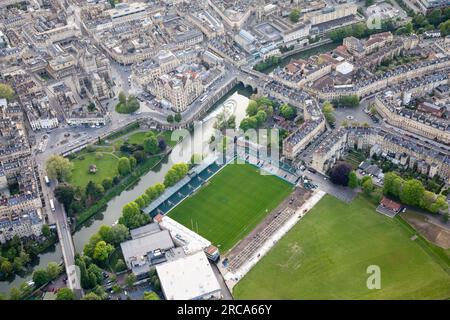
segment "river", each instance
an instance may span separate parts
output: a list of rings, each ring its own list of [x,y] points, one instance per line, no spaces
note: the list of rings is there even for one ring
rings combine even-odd
[[[237,125],[245,116],[245,111],[248,104],[248,97],[253,93],[241,85],[237,85],[218,101],[213,106],[210,113],[204,118],[203,125],[203,140],[200,136],[196,136],[194,140],[189,137],[183,140],[183,142],[175,146],[171,154],[167,157],[156,167],[143,176],[137,184],[132,189],[123,191],[120,195],[111,200],[108,204],[104,212],[100,213],[95,216],[82,227],[73,234],[73,239],[76,252],[81,253],[85,244],[93,234],[97,232],[101,225],[111,225],[115,223],[121,215],[121,210],[124,205],[140,196],[149,187],[159,182],[162,182],[167,171],[171,168],[174,163],[182,161],[189,161],[193,147],[192,141],[196,144],[209,139],[212,134],[215,121],[215,116],[222,111],[224,107],[232,111],[236,118]],[[58,262],[62,260],[61,248],[59,243],[45,253],[41,254],[26,274],[22,276],[17,275],[12,279],[0,282],[0,293],[8,294],[12,287],[18,287],[24,281],[30,280],[32,272],[35,268],[46,268],[48,262],[54,261]]]

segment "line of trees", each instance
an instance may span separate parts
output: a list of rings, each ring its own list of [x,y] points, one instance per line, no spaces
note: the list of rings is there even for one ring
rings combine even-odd
[[[383,193],[400,200],[404,204],[421,208],[432,213],[436,213],[442,210],[446,210],[448,206],[445,195],[437,195],[430,191],[426,190],[421,181],[416,179],[411,179],[405,180],[397,174],[393,172],[385,173],[384,180]]]
[[[364,38],[368,37],[373,34],[383,32],[389,31],[393,32],[396,28],[394,22],[391,20],[382,21],[380,29],[369,29],[366,23],[362,22],[348,26],[336,29],[328,33],[328,37],[332,40],[337,43],[341,43],[344,38],[351,36],[358,38]]]
[[[183,163],[177,163],[179,164],[174,164],[171,169],[169,169],[164,178],[164,185],[167,187],[173,186],[175,184],[179,181],[184,178],[189,170],[189,166],[187,164]]]
[[[343,96],[336,99],[333,99],[332,104],[337,107],[358,107],[360,103],[359,97],[355,95],[346,95],[348,96]]]
[[[334,106],[328,101],[326,101],[323,105],[322,107],[322,111],[324,115],[325,119],[330,125],[334,125],[336,121],[336,119],[334,113]]]
[[[282,58],[277,56],[270,56],[264,60],[254,65],[253,69],[261,72],[275,65],[279,64],[282,60]]]

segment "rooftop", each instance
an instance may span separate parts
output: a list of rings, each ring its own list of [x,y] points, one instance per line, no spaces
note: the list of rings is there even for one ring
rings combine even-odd
[[[172,261],[158,265],[156,267],[163,291],[167,300],[186,300],[199,299],[208,294],[219,292],[221,288],[216,278],[205,253],[202,251],[197,253]]]

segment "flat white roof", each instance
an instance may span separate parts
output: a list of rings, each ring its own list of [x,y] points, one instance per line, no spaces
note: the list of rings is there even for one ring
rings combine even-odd
[[[353,67],[354,68],[352,64],[346,61],[345,61],[336,66],[336,70],[342,74],[346,75],[347,74],[353,71]]]
[[[167,300],[186,300],[199,299],[205,295],[217,293],[221,288],[206,256],[204,252],[197,252],[197,253],[155,266],[158,274],[163,291]]]

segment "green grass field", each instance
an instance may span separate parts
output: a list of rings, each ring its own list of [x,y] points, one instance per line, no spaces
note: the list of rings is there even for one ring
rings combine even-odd
[[[232,290],[236,299],[445,299],[450,297],[450,280],[448,260],[433,256],[422,245],[410,239],[413,233],[410,229],[405,227],[399,218],[391,219],[375,212],[375,207],[361,196],[357,197],[350,205],[327,195],[297,224],[288,233]],[[381,290],[367,290],[366,282],[369,275],[365,271],[369,265],[378,265],[381,270]],[[446,257],[450,257],[450,251],[435,247]]]
[[[100,146],[94,145],[95,151],[91,152],[84,150],[77,153],[77,157],[71,160],[74,165],[70,182],[72,185],[79,186],[83,188],[87,185],[90,180],[96,183],[101,184],[104,179],[108,177],[111,179],[118,174],[117,167],[119,158],[127,155],[120,151],[120,147],[125,140],[122,136]],[[130,144],[142,144],[144,140],[147,131],[140,131],[129,134],[127,138]],[[159,136],[163,136],[168,146],[172,146],[176,145],[176,142],[170,140],[172,132],[168,130],[163,132],[151,130]],[[150,163],[155,163],[161,158],[158,156],[154,156],[147,159],[146,161]],[[94,174],[89,172],[89,166],[94,163],[97,167],[97,172]]]
[[[292,185],[274,176],[261,175],[256,167],[246,164],[229,164],[218,173],[204,186],[192,196],[181,203],[169,212],[169,216],[189,228],[193,225],[196,231],[198,224],[198,233],[220,248],[222,253],[226,252],[256,227],[258,223],[292,191]]]
[[[112,179],[118,173],[117,168],[118,158],[112,154],[106,153],[102,153],[99,159],[96,151],[92,153],[85,153],[79,158],[72,160],[74,167],[72,171],[72,175],[70,179],[70,183],[76,186],[85,187],[90,180],[96,183],[101,183],[104,179],[108,177]],[[93,174],[89,172],[89,166],[94,163],[97,167],[97,172]]]

